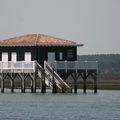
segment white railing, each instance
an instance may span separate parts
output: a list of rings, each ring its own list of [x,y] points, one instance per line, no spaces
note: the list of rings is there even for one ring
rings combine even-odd
[[[97,70],[98,72],[98,61],[55,61],[52,63],[50,63],[52,67],[56,70],[61,70],[59,69],[64,70]]]
[[[58,74],[54,71],[54,79],[56,83],[56,84],[58,87],[59,88],[62,90],[63,85],[66,89],[66,91],[71,92],[71,88],[70,87]],[[53,72],[52,74],[53,70],[52,66],[50,66],[48,62],[44,61],[44,66],[45,72],[46,72],[50,73],[51,79],[52,79],[52,76]],[[51,80],[51,81],[52,81],[52,80]]]
[[[0,73],[4,72],[17,73],[19,72],[24,73],[22,72],[27,73],[31,73],[35,72],[35,68],[36,62],[34,61],[26,62],[28,61],[15,61],[17,62],[10,61],[6,62],[0,61]]]

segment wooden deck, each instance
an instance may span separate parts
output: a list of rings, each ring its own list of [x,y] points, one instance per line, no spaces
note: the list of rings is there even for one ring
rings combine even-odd
[[[27,61],[21,61],[11,62],[13,61],[4,62],[0,61],[0,70],[1,88],[1,92],[4,92],[4,81],[8,76],[11,82],[11,92],[14,92],[14,81],[16,77],[19,77],[21,80],[21,92],[25,93],[25,80],[29,77],[31,80],[31,92],[35,93],[36,91],[36,79],[40,79],[39,80],[41,84],[41,93],[45,93],[46,91],[46,86],[50,87],[52,89],[53,93],[61,92],[65,93],[66,92],[71,92],[72,90],[72,89],[66,82],[67,77],[70,75],[71,75],[74,81],[74,93],[77,93],[77,80],[80,76],[83,80],[83,92],[86,93],[86,82],[88,77],[90,76],[93,78],[94,82],[94,93],[97,93],[97,78],[98,66],[98,62],[96,61],[82,61],[84,62],[76,61],[56,61],[52,63],[49,64],[49,63],[45,61],[44,64],[44,68],[41,67],[37,61],[25,62]]]
[[[80,76],[83,80],[83,92],[86,93],[86,89],[87,81],[88,77],[91,76],[93,80],[93,83],[94,93],[97,93],[97,82],[98,66],[98,61],[55,61],[50,63],[51,65],[58,74],[66,81],[67,78],[69,78],[67,77],[71,75],[72,79],[73,77],[74,83],[74,93],[77,93],[77,81]]]

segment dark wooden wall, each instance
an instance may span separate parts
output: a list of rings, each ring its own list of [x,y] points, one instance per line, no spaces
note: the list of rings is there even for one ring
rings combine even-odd
[[[11,46],[13,47],[0,47],[0,61],[2,58],[2,52],[8,52],[8,60],[11,61],[11,54],[12,52],[16,52],[17,54],[17,61],[21,61],[24,60],[24,53],[27,52],[31,52],[32,56],[32,60],[35,60],[36,58],[36,51],[35,47],[30,46],[32,47],[15,47]]]
[[[77,47],[70,47],[58,46],[60,47],[56,46],[51,47],[47,46],[14,46],[10,47],[11,46],[7,47],[0,47],[0,61],[1,59],[2,55],[1,57],[2,52],[8,52],[9,56],[8,60],[10,61],[11,59],[11,54],[12,52],[16,52],[17,54],[17,60],[20,61],[24,60],[24,53],[27,52],[31,52],[32,56],[32,60],[37,60],[42,66],[45,59],[46,61],[48,58],[48,52],[55,52],[55,60],[59,61],[60,60],[59,57],[59,53],[61,52],[63,53],[63,57],[62,61],[66,60],[70,61],[74,61],[77,60]]]

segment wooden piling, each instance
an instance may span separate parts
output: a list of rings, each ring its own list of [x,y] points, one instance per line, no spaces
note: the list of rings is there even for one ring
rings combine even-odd
[[[77,73],[75,73],[74,80],[74,93],[77,93]]]
[[[11,79],[11,91],[13,94],[14,90],[14,79]]]
[[[23,78],[22,83],[22,89],[21,87],[22,91],[21,89],[22,93],[25,93],[25,82]]]
[[[83,74],[83,93],[86,93],[86,84],[87,76],[85,71]]]
[[[33,84],[33,93],[36,93],[36,79],[37,75],[35,71],[34,75]]]
[[[29,76],[31,80],[31,93],[33,93],[33,85],[34,75],[31,73],[29,73]]]
[[[22,75],[22,81],[21,79],[22,84],[21,91],[23,93],[25,93],[25,84],[24,73]]]
[[[46,93],[46,89],[45,78],[45,71],[46,70],[42,69],[41,80],[41,93]]]
[[[86,93],[86,79],[84,79],[83,82],[83,93]]]
[[[97,93],[97,75],[95,73],[94,80],[94,93]]]
[[[33,80],[31,78],[31,93],[33,93]]]
[[[77,93],[77,73],[75,72],[72,74],[71,75],[74,81],[74,93]]]
[[[94,92],[96,95],[97,91],[97,73],[95,72],[93,73],[91,73],[91,75],[94,81],[93,84],[94,82]]]
[[[8,75],[11,80],[10,79],[11,85],[11,91],[13,94],[14,90],[14,74],[12,73],[10,74],[8,74]]]
[[[3,73],[1,75],[1,93],[4,93],[4,84]]]

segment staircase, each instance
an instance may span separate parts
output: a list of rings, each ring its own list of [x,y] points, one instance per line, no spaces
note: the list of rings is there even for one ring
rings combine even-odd
[[[71,92],[71,89],[69,85],[55,72],[48,62],[44,61],[44,69],[38,64],[40,63],[37,63],[37,66],[38,76],[41,80],[42,78],[42,71],[44,70],[44,74],[45,84],[52,89],[54,89],[55,85],[57,89],[57,92],[62,93],[62,92],[69,93]]]

